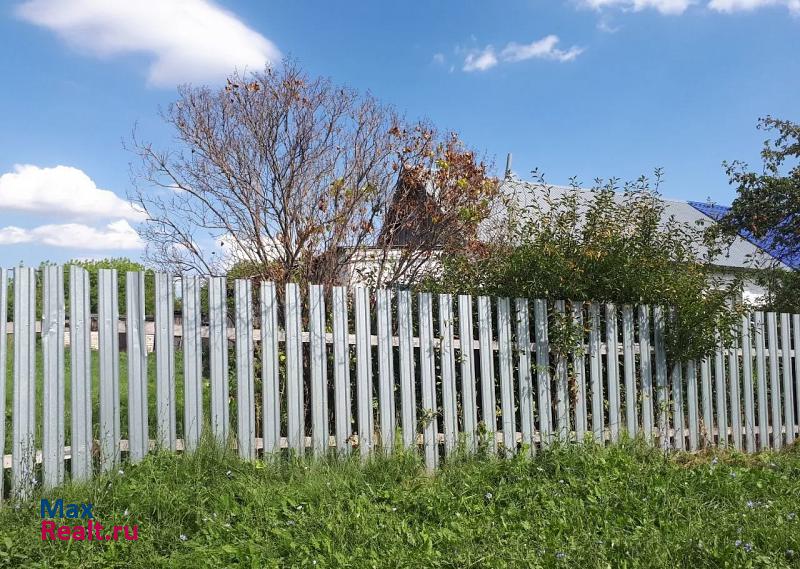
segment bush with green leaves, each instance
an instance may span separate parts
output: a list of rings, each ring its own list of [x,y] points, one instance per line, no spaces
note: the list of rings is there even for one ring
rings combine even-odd
[[[568,188],[548,187],[541,178],[533,185],[538,197],[523,209],[514,198],[507,199],[502,223],[493,229],[492,239],[478,247],[444,257],[442,275],[424,284],[427,289],[508,297],[559,299],[654,305],[661,305],[671,314],[667,326],[668,349],[673,357],[684,359],[701,357],[712,352],[716,346],[715,334],[719,332],[724,340],[729,339],[731,327],[738,321],[738,308],[732,301],[740,284],[737,279],[725,283],[711,259],[720,252],[716,245],[706,239],[704,228],[668,217],[658,191],[661,174],[656,170],[655,183],[644,177],[620,187],[617,180],[597,181],[591,191],[581,190],[575,182]]]

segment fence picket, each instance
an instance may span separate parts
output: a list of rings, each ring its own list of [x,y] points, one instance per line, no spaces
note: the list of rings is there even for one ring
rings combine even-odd
[[[357,397],[359,446],[361,457],[365,459],[372,450],[373,446],[373,440],[374,420],[372,407],[373,401],[373,394],[371,344],[369,304],[369,290],[365,287],[358,287],[355,291],[356,307]]]
[[[534,320],[536,351],[536,370],[538,393],[538,414],[540,423],[539,428],[542,446],[549,444],[552,439],[553,428],[552,424],[553,412],[550,370],[547,301],[543,299],[535,299],[534,304]]]
[[[457,408],[455,366],[455,354],[453,342],[453,326],[452,297],[448,294],[439,294],[439,301],[440,358],[442,386],[442,406],[445,452],[449,455],[455,448],[457,441]]]
[[[476,376],[474,353],[472,299],[471,295],[459,295],[458,299],[459,311],[459,332],[460,346],[463,419],[463,426],[465,434],[467,450],[473,452],[477,450],[478,427],[476,392],[475,386]]]
[[[395,421],[394,383],[394,351],[392,343],[391,292],[387,290],[382,289],[377,291],[377,309],[378,339],[379,402],[381,445],[383,451],[391,453],[393,449],[396,428]]]
[[[589,346],[590,356],[590,375],[592,395],[592,429],[595,442],[604,444],[605,438],[604,428],[603,389],[601,374],[600,333],[599,329],[600,323],[600,308],[598,303],[592,302],[589,308],[590,332]]]
[[[773,448],[778,449],[782,448],[781,395],[778,370],[779,366],[778,358],[777,325],[776,314],[773,312],[767,312],[768,341],[770,385],[769,387],[771,398],[772,422],[772,436]]]
[[[146,455],[149,449],[148,408],[148,376],[145,328],[145,290],[144,273],[126,272],[126,330],[128,361],[128,432],[130,457],[133,462],[138,462]]]
[[[164,273],[155,273],[155,313],[156,387],[157,433],[157,439],[162,447],[174,451],[176,447],[176,411],[175,388],[174,349],[174,288],[172,276]]]
[[[569,415],[570,416],[568,376],[568,363],[566,354],[560,350],[556,355],[555,375],[556,381],[556,402],[555,406],[556,414],[556,422],[558,430],[558,437],[561,442],[565,442],[569,440],[570,432]],[[561,300],[555,302],[554,309],[561,324],[565,323],[566,313],[565,302]]]
[[[287,430],[287,440],[289,448],[298,456],[302,456],[305,451],[305,418],[304,395],[303,358],[301,304],[298,285],[294,283],[286,283],[285,311],[286,361]]]
[[[629,437],[636,437],[638,428],[637,405],[636,375],[634,351],[634,331],[633,310],[630,305],[623,305],[622,310],[623,332],[623,357],[626,411],[626,429]]]
[[[676,449],[680,450],[684,450],[685,446],[685,434],[683,404],[683,372],[681,362],[676,362],[673,366],[671,381],[673,410],[673,444]]]
[[[438,435],[435,366],[434,353],[432,302],[432,295],[428,293],[420,293],[418,297],[420,355],[423,425],[423,447],[426,469],[431,473],[438,465]]]
[[[401,400],[402,422],[401,426],[404,446],[407,449],[415,448],[417,431],[416,408],[415,365],[413,341],[413,322],[411,293],[407,290],[400,290],[397,294],[399,360],[400,366]]]
[[[656,391],[658,411],[658,423],[659,435],[662,447],[666,449],[670,447],[669,426],[669,417],[668,406],[669,402],[666,353],[665,340],[665,321],[662,307],[656,305],[653,309],[655,364]]]
[[[697,377],[696,364],[694,360],[687,361],[687,371],[686,375],[687,381],[688,419],[689,451],[696,451],[699,447],[699,443],[698,426],[699,422]]]
[[[781,352],[781,368],[783,380],[782,391],[783,399],[785,434],[785,445],[791,444],[794,438],[793,434],[794,428],[794,401],[792,385],[792,376],[791,355],[790,320],[789,315],[785,313],[780,313],[780,320]]]
[[[488,435],[488,445],[490,452],[496,452],[496,434],[497,430],[494,367],[494,355],[492,347],[493,342],[491,300],[485,296],[479,296],[478,301],[479,331],[480,361],[482,414],[482,420]]]
[[[236,365],[237,387],[236,386],[237,445],[240,458],[248,460],[255,459],[256,448],[255,439],[255,408],[254,375],[252,289],[252,282],[248,279],[235,279],[234,284],[234,294]]]
[[[654,424],[653,405],[654,395],[653,391],[650,334],[650,311],[648,306],[644,305],[639,307],[639,338],[642,400],[642,429],[645,435],[645,440],[652,440]]]
[[[515,407],[513,385],[513,369],[511,335],[510,302],[508,298],[500,298],[497,302],[497,319],[501,400],[501,412],[504,452],[513,454],[516,450]]]
[[[763,450],[769,448],[769,428],[767,394],[767,378],[765,344],[765,324],[763,312],[755,312],[754,331],[754,339],[756,346],[756,359],[758,390],[758,427],[759,431],[758,440],[758,449]]]
[[[194,276],[183,276],[182,281],[182,331],[183,353],[184,387],[184,444],[188,451],[196,449],[200,439],[203,421],[202,364],[201,313],[201,278]]]
[[[3,419],[0,422],[0,457],[4,457],[5,453],[6,425],[6,394],[7,360],[7,321],[8,299],[8,271],[0,267],[0,375],[3,379],[0,382],[0,415]],[[4,468],[0,474],[0,505],[2,505],[4,493],[4,487],[5,471]]]
[[[35,273],[33,269],[17,267],[14,271],[14,356],[12,456],[12,491],[17,498],[24,499],[31,495],[35,481],[34,469],[36,448],[35,443],[35,395],[36,360],[35,317],[36,296],[35,291]]]
[[[531,374],[532,363],[529,318],[529,307],[527,299],[516,299],[516,331],[518,362],[518,376],[519,410],[521,425],[522,445],[527,446],[530,453],[534,453],[534,433],[535,429],[534,418],[533,385]]]
[[[728,445],[728,426],[727,403],[727,391],[725,383],[725,373],[724,350],[722,343],[722,339],[718,337],[714,363],[716,403],[716,415],[718,430],[717,445],[724,447]]]
[[[64,361],[64,339],[65,313],[63,268],[59,266],[51,265],[43,268],[43,309],[42,338],[43,360],[43,411],[42,415],[43,433],[42,462],[43,484],[46,489],[52,488],[62,483],[64,479],[64,455],[65,435],[64,414],[65,410]],[[5,368],[1,368],[0,381],[5,382]],[[5,414],[1,420],[5,422]]]
[[[705,442],[712,446],[714,440],[713,394],[712,392],[711,371],[711,363],[710,359],[706,357],[701,362],[702,407],[703,417],[703,425],[701,432]]]
[[[325,333],[326,327],[324,287],[319,285],[310,285],[309,292],[310,316],[309,321],[310,343],[311,388],[312,449],[314,455],[318,457],[327,453],[329,442],[328,418],[327,354]]]
[[[744,412],[745,442],[747,452],[755,452],[755,447],[754,391],[753,384],[752,355],[751,333],[750,324],[750,315],[746,314],[742,316],[741,336],[742,360],[742,367],[744,398]]]
[[[582,442],[584,439],[588,428],[587,423],[587,408],[585,366],[585,359],[583,313],[583,303],[572,302],[572,323],[574,327],[578,332],[577,341],[572,353],[575,378],[575,431],[577,441]]]
[[[229,433],[229,419],[228,348],[226,290],[226,277],[210,277],[209,282],[209,347],[211,398],[211,429],[217,441],[223,444],[227,444]]]
[[[620,396],[618,351],[617,320],[616,308],[613,304],[609,303],[605,306],[606,322],[606,364],[608,384],[609,418],[609,423],[610,439],[612,443],[618,442],[620,429]]]
[[[793,314],[792,319],[794,354],[794,385],[795,407],[796,411],[795,416],[795,422],[794,429],[796,437],[800,437],[800,314]]]
[[[352,435],[351,420],[350,361],[347,293],[344,287],[337,286],[333,288],[333,323],[334,345],[334,383],[336,438],[338,453],[349,454],[351,450],[350,440]]]
[[[731,416],[731,426],[734,448],[738,451],[742,451],[742,434],[740,381],[739,372],[739,357],[737,347],[738,345],[737,336],[734,332],[734,339],[733,348],[729,350],[728,364],[729,374],[729,401]]]
[[[75,266],[70,266],[70,314],[71,384],[70,396],[71,400],[71,472],[73,480],[86,480],[92,476],[92,451],[93,447],[92,424],[92,388],[90,340],[91,327],[89,274],[85,269]]]

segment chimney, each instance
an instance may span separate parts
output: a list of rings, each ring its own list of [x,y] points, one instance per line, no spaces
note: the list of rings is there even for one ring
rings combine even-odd
[[[504,178],[507,179],[511,178],[512,174],[512,154],[508,152],[507,157]]]

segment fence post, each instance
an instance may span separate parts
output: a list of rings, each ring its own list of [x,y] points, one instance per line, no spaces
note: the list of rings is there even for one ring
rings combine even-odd
[[[6,383],[5,376],[7,368],[7,313],[8,283],[8,271],[0,267],[0,370],[3,370],[3,379],[0,383],[0,417],[4,418],[0,422],[0,459],[5,456],[6,420]],[[3,475],[0,475],[0,505],[2,504],[4,493],[4,480],[5,476],[3,471]]]
[[[462,390],[463,421],[466,437],[467,449],[471,452],[477,451],[477,408],[475,382],[476,381],[475,370],[473,335],[472,295],[459,295],[458,299],[459,309],[459,329],[461,368]]]
[[[767,316],[769,351],[769,361],[770,387],[772,414],[772,439],[774,448],[779,450],[782,446],[782,428],[780,403],[781,401],[781,395],[778,368],[777,324],[775,312],[768,312]]]
[[[741,336],[743,371],[744,404],[745,414],[746,448],[747,452],[755,452],[755,446],[754,396],[752,362],[752,352],[750,322],[750,315],[746,314],[742,316]]]
[[[780,318],[782,354],[782,361],[781,365],[783,380],[782,392],[783,394],[785,437],[785,445],[791,444],[794,438],[793,434],[794,428],[794,401],[792,385],[792,380],[790,324],[789,314],[781,313]]]
[[[376,292],[377,302],[377,317],[379,392],[379,402],[381,443],[382,451],[388,453],[392,452],[394,444],[395,430],[394,377],[394,358],[392,340],[391,302],[391,291],[380,289]]]
[[[646,441],[653,441],[653,427],[654,423],[653,400],[653,380],[651,357],[650,328],[650,311],[648,306],[644,305],[639,305],[639,337],[642,399],[642,428]]]
[[[442,384],[442,402],[445,451],[448,455],[454,450],[457,442],[457,406],[455,360],[453,325],[452,296],[448,294],[439,294],[439,319],[441,370]]]
[[[36,301],[35,290],[35,273],[33,268],[16,267],[14,271],[14,371],[12,454],[12,484],[13,494],[20,499],[26,499],[31,495],[35,481],[34,470],[36,448],[35,441],[35,399],[36,395],[35,388],[36,367],[35,310]]]
[[[155,283],[155,332],[156,368],[156,402],[158,435],[157,439],[162,447],[174,451],[176,447],[176,419],[174,349],[174,283],[171,275],[157,272],[154,279]]]
[[[598,302],[592,302],[589,307],[590,333],[589,341],[590,359],[590,375],[592,395],[592,429],[595,442],[602,445],[605,443],[603,398],[603,388],[601,374],[600,333],[600,308]]]
[[[754,326],[754,339],[756,346],[756,359],[758,390],[758,414],[759,418],[758,427],[759,431],[758,442],[758,450],[769,448],[769,425],[768,418],[767,385],[766,359],[764,338],[765,325],[763,312],[758,311],[754,315],[755,319]]]
[[[696,363],[693,359],[687,362],[687,385],[689,434],[689,450],[696,451],[699,446],[698,425],[699,421],[698,406],[698,393]]]
[[[182,331],[184,382],[184,443],[187,450],[195,450],[199,442],[203,425],[202,361],[201,316],[201,303],[200,299],[201,281],[199,277],[183,275],[182,280]]]
[[[626,304],[622,308],[623,336],[623,357],[625,392],[626,416],[626,429],[629,437],[636,437],[638,429],[637,402],[636,376],[634,350],[634,323],[633,310],[631,306]]]
[[[373,396],[371,342],[371,332],[369,308],[369,289],[365,287],[359,287],[355,289],[356,309],[356,344],[357,366],[357,392],[358,426],[360,456],[365,459],[373,448]]]
[[[298,456],[302,456],[305,451],[304,386],[302,352],[301,307],[298,284],[286,283],[285,315],[286,351],[287,410],[288,446]]]
[[[798,431],[798,436],[800,436],[800,314],[795,314],[792,316],[793,338],[793,344],[795,348],[794,359],[794,385],[795,407],[797,411],[795,415],[795,425],[793,425],[793,431]]]
[[[741,395],[739,371],[738,344],[738,339],[737,334],[733,331],[734,339],[733,344],[729,351],[729,355],[728,359],[730,374],[730,380],[729,401],[731,412],[731,427],[732,431],[734,448],[738,451],[742,451],[742,432],[741,409]]]
[[[44,372],[43,393],[43,453],[43,483],[45,488],[51,488],[62,483],[64,479],[64,455],[65,435],[64,414],[65,410],[64,343],[65,312],[63,266],[51,265],[42,269],[43,285],[43,310],[42,339]],[[5,381],[5,368],[1,367],[2,372],[0,381]],[[1,420],[5,421],[4,413]]]
[[[425,415],[423,419],[423,437],[424,457],[426,468],[431,473],[438,465],[438,441],[437,408],[435,378],[435,360],[433,336],[432,303],[432,297],[430,293],[420,293],[418,297],[420,357],[422,400],[422,408]]]
[[[236,395],[237,407],[237,444],[240,457],[247,460],[254,460],[256,451],[255,446],[255,413],[253,340],[252,283],[249,279],[236,279],[234,283],[234,292],[236,363],[237,389]]]
[[[134,462],[140,461],[149,451],[148,408],[148,375],[145,330],[145,285],[143,273],[126,272],[126,305],[126,325],[128,368],[128,425],[130,458]]]
[[[219,444],[227,444],[229,433],[229,422],[228,345],[227,322],[227,290],[225,277],[210,277],[208,286],[209,308],[209,347],[211,398],[211,430]]]
[[[573,352],[573,364],[575,372],[576,393],[575,394],[575,424],[576,440],[583,443],[587,430],[587,408],[585,368],[585,351],[584,344],[585,334],[583,320],[583,302],[577,302],[571,301],[572,313],[572,319],[573,325],[579,332]]]
[[[119,369],[119,329],[118,278],[116,269],[99,269],[98,274],[98,342],[100,373],[100,437],[101,469],[105,472],[113,468],[120,461],[120,402]]]
[[[496,434],[497,430],[494,367],[494,353],[492,343],[492,314],[490,297],[480,296],[478,300],[479,335],[480,363],[482,406],[482,418],[485,429],[489,435],[488,443],[490,452],[496,452]]]
[[[311,381],[312,448],[314,455],[318,457],[327,453],[329,443],[328,426],[327,373],[327,360],[325,330],[325,310],[324,287],[319,285],[309,285],[309,294],[310,316],[309,321],[310,345]]]
[[[497,306],[497,315],[501,394],[501,404],[504,452],[512,454],[516,452],[515,408],[513,386],[513,370],[511,335],[510,302],[508,298],[499,298]]]
[[[532,366],[528,300],[524,299],[516,299],[516,314],[518,365],[518,377],[519,409],[521,424],[522,443],[529,447],[529,451],[532,455],[535,451],[534,434],[535,429],[533,395],[534,391],[531,375]]]
[[[569,441],[570,436],[570,414],[567,360],[567,356],[563,344],[556,355],[555,375],[556,383],[556,417],[559,441],[563,442]],[[566,320],[566,312],[565,301],[561,300],[557,300],[554,304],[554,309],[558,318],[559,326],[563,327]]]
[[[91,330],[89,273],[85,269],[72,265],[70,269],[70,337],[71,359],[71,444],[71,469],[73,480],[87,480],[92,474],[92,455],[93,445],[92,422],[92,388],[90,338]]]
[[[536,354],[536,370],[538,389],[538,397],[541,441],[544,446],[552,441],[553,428],[552,424],[553,410],[551,386],[548,329],[548,323],[547,300],[537,298],[534,302],[534,311]]]
[[[655,358],[655,373],[657,394],[658,416],[658,423],[661,440],[661,445],[664,450],[668,449],[670,445],[669,428],[669,418],[668,407],[669,401],[666,354],[665,343],[665,321],[662,307],[654,305],[653,310]]]
[[[279,372],[278,315],[278,309],[275,286],[274,282],[261,282],[260,291],[261,313],[262,371],[262,392],[263,434],[264,454],[275,453],[280,450],[280,430],[281,424],[280,401]]]
[[[350,438],[352,433],[351,424],[350,357],[348,315],[348,309],[346,291],[345,287],[333,287],[333,321],[334,351],[335,411],[337,448],[340,453],[349,454],[351,449]]]

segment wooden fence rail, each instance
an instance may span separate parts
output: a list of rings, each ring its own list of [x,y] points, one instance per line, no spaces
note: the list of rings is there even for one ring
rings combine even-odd
[[[282,291],[272,283],[211,277],[154,275],[155,314],[145,314],[145,275],[101,270],[94,284],[84,269],[70,266],[66,296],[63,268],[48,267],[39,271],[27,268],[0,271],[0,417],[8,417],[6,390],[11,389],[11,426],[0,420],[0,496],[28,497],[37,483],[52,488],[69,476],[79,480],[116,467],[123,460],[140,461],[155,448],[177,451],[195,449],[206,428],[218,441],[233,444],[245,460],[278,453],[312,454],[389,453],[397,446],[418,450],[431,470],[455,451],[534,452],[542,446],[591,438],[604,444],[618,442],[622,436],[640,436],[665,449],[694,450],[713,445],[751,452],[790,444],[800,433],[800,315],[755,312],[743,316],[734,345],[718,345],[714,355],[701,361],[672,362],[666,351],[667,308],[562,300],[492,298],[356,288],[287,285]],[[117,291],[124,281],[126,303],[120,308]],[[13,294],[13,318],[7,322],[8,295]],[[181,301],[180,324],[173,318],[176,299]],[[12,486],[2,489],[8,470]],[[90,314],[93,299],[98,313]]]

